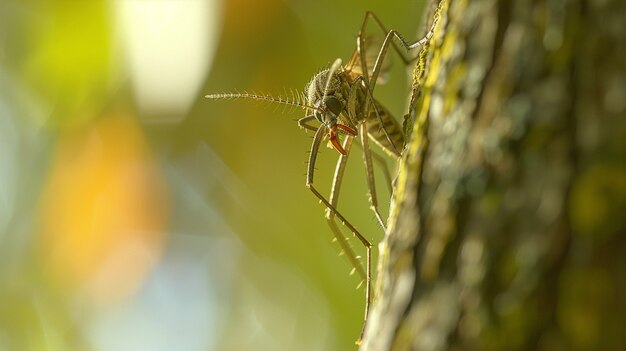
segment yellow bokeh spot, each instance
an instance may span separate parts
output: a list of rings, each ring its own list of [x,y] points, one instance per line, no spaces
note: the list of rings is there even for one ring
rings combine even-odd
[[[151,158],[150,150],[141,130],[132,117],[124,115],[115,115],[97,120],[90,125],[68,132],[61,136],[54,155],[49,176],[41,200],[41,230],[40,245],[44,270],[55,285],[71,292],[84,293],[98,302],[116,301],[135,292],[158,259],[162,249],[167,215],[167,195],[157,168]]]
[[[38,19],[25,35],[24,41],[29,43],[31,51],[23,64],[24,73],[33,87],[42,93],[43,97],[64,111],[75,111],[86,105],[96,103],[116,79],[112,76],[114,59],[112,31],[112,23],[108,1],[99,0],[89,1],[56,1],[36,3],[32,8],[37,11]],[[58,116],[84,117],[88,115],[70,114],[61,114]]]

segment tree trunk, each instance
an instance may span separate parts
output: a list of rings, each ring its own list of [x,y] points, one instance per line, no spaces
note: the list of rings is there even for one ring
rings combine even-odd
[[[375,298],[361,350],[626,350],[626,0],[443,0],[429,19],[437,22],[433,40],[421,51],[414,73],[413,96],[405,124],[409,139],[401,161],[387,234],[381,245]]]

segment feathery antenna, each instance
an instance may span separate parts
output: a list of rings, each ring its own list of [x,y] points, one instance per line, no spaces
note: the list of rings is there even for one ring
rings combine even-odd
[[[237,92],[233,93],[221,93],[211,94],[205,95],[205,98],[212,99],[248,99],[264,101],[274,103],[300,107],[306,109],[321,111],[320,109],[305,103],[304,101],[304,97],[302,94],[294,93],[292,90],[292,99],[279,96],[277,97],[252,93],[245,92],[241,93]]]

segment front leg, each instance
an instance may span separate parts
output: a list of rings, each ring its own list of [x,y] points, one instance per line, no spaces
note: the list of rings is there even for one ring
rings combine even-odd
[[[297,122],[299,127],[305,129],[315,131],[317,131],[318,128],[313,126],[309,124],[309,122],[315,120],[315,116],[311,115],[312,116],[306,116],[299,119],[298,120]]]
[[[369,311],[369,307],[371,300],[371,243],[338,211],[336,207],[327,200],[315,187],[313,183],[315,168],[315,164],[319,150],[320,145],[324,135],[329,131],[323,124],[317,130],[314,136],[309,157],[307,173],[306,185],[325,207],[345,225],[356,236],[366,249],[366,273],[365,271],[366,296],[364,322],[363,328],[357,344],[362,339]],[[344,240],[343,234],[341,234]]]
[[[362,123],[360,126],[360,136],[363,149],[363,157],[366,170],[366,175],[369,192],[369,197],[370,207],[384,231],[386,231],[386,227],[385,222],[379,212],[378,207],[377,195],[375,185],[375,180],[373,167],[372,163],[372,159],[371,150],[369,146],[369,136],[368,136],[366,123]]]

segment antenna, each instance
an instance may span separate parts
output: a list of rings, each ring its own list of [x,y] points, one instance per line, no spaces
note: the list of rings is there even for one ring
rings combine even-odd
[[[205,95],[205,98],[210,99],[247,99],[265,101],[273,103],[295,106],[300,107],[306,109],[321,111],[320,109],[313,106],[307,104],[303,101],[297,101],[300,100],[305,100],[300,96],[295,96],[291,99],[280,96],[276,97],[268,95],[263,95],[252,93],[243,92],[243,93],[235,92],[237,93],[218,93]]]

